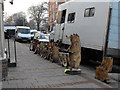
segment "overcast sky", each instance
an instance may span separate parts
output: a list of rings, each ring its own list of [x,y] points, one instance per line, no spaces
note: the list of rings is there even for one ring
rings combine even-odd
[[[21,11],[25,12],[27,14],[27,11],[28,9],[31,5],[35,5],[45,1],[49,1],[49,0],[13,0],[13,5],[12,5],[9,3],[10,0],[6,0],[4,1],[4,6],[5,8],[4,8],[5,13],[7,13],[7,16],[11,15],[17,12],[20,12]],[[76,1],[90,1],[90,0],[76,0]],[[101,0],[94,0],[94,1],[101,1]],[[113,0],[113,1],[120,1],[120,0]],[[107,0],[103,0],[103,1],[107,1]],[[109,1],[109,0],[108,0]]]
[[[47,0],[13,0],[13,5],[12,5],[8,2],[11,0],[8,0],[4,1],[4,10],[6,14],[7,12],[7,16],[8,16],[21,11],[25,12],[27,15],[27,11],[28,9],[31,5],[35,5],[45,1],[49,1]]]

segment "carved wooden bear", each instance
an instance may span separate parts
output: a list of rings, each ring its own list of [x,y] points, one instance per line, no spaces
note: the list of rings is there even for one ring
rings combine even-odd
[[[70,36],[71,45],[69,49],[68,49],[70,53],[69,54],[69,59],[68,64],[69,62],[69,68],[73,69],[72,68],[78,69],[80,65],[81,59],[81,50],[80,41],[80,37],[76,34],[74,34]]]
[[[113,58],[109,57],[104,57],[102,62],[101,65],[96,68],[96,74],[95,78],[99,80],[104,81],[110,80],[110,76],[109,78],[108,73],[109,72],[112,70],[113,62]]]

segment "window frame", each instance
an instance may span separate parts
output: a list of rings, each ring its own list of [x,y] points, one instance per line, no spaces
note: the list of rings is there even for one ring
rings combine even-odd
[[[72,12],[74,13],[69,13],[68,15],[67,22],[70,23],[74,23],[75,21],[76,12]],[[74,16],[73,17],[73,15],[74,15]],[[72,17],[74,18],[71,18]]]
[[[94,17],[95,15],[95,7],[90,7],[92,8],[86,8],[84,12],[84,17]],[[87,11],[88,10],[90,11]],[[87,13],[88,13],[88,14],[87,15]]]
[[[61,18],[60,23],[62,23],[60,24],[65,23],[66,15],[67,9],[65,9],[61,11]]]

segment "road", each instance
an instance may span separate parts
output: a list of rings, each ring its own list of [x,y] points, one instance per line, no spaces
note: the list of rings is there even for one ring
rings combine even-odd
[[[64,73],[64,70],[65,68],[55,63],[51,63],[51,62],[42,58],[38,55],[35,55],[33,52],[29,51],[29,44],[23,43],[18,43],[17,41],[17,67],[9,67],[8,73],[8,77],[7,77],[6,81],[3,81],[3,88],[118,88],[118,83],[117,81],[112,79],[109,84],[107,84],[95,79],[95,69],[88,66],[89,67],[83,66],[81,64],[80,68],[82,69],[82,71],[80,75],[69,75]]]

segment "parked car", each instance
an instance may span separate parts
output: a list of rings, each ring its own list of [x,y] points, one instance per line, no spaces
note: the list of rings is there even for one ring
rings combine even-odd
[[[40,34],[40,36],[38,40],[42,42],[49,42],[49,36],[45,34]]]
[[[49,35],[39,32],[35,33],[35,34],[32,40],[31,41],[29,49],[33,51],[34,51],[37,46],[37,43],[38,45],[41,41],[42,42],[46,44],[50,43],[49,42]]]
[[[5,39],[12,38],[16,37],[15,36],[15,31],[16,27],[14,26],[4,26],[4,31]]]
[[[22,26],[16,26],[15,40],[20,41],[30,41],[31,39],[30,27]]]
[[[35,33],[39,33],[38,32],[37,30],[30,30],[31,36],[31,41],[34,37]]]

